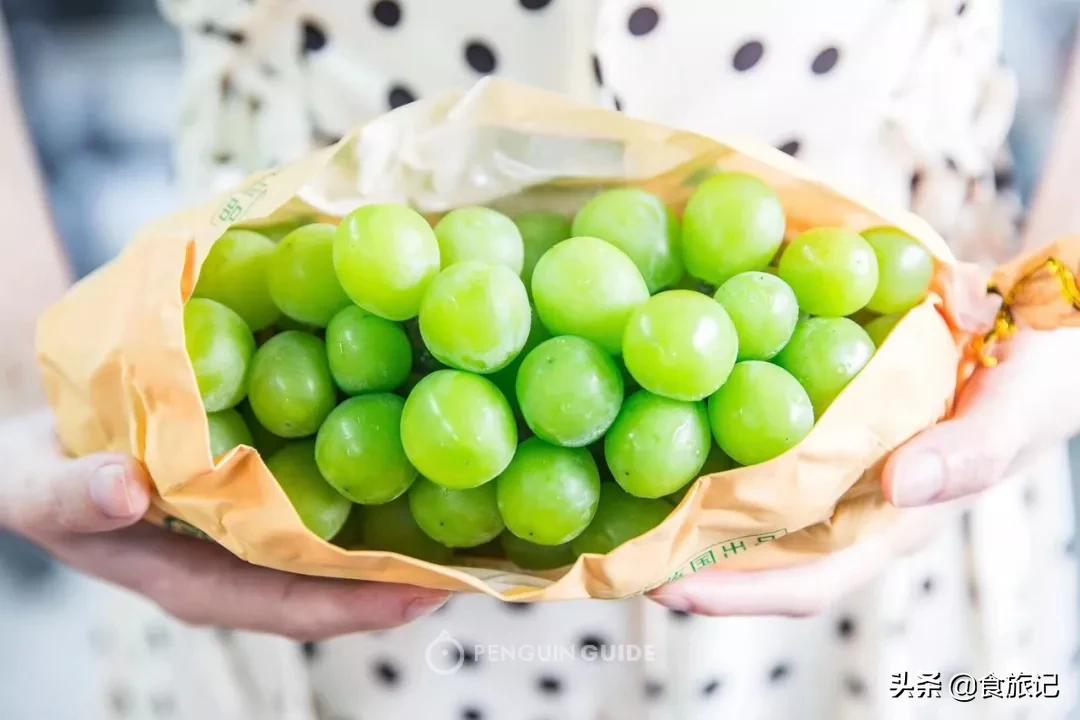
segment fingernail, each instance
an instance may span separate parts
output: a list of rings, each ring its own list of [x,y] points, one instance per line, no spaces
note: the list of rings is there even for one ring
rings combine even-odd
[[[93,503],[107,516],[113,518],[128,518],[135,512],[134,503],[130,495],[124,466],[117,464],[109,464],[96,469],[90,481],[90,497]]]
[[[926,505],[934,500],[944,490],[946,475],[946,467],[941,455],[934,451],[925,451],[916,454],[904,461],[900,468],[899,481],[893,489],[893,503],[899,507],[910,507]]]
[[[409,602],[405,610],[405,615],[407,619],[413,619],[428,615],[435,611],[445,604],[449,599],[448,595],[444,596],[427,596],[418,598]]]

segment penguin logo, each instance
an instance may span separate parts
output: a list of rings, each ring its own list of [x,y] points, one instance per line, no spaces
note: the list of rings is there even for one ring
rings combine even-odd
[[[434,672],[441,675],[451,675],[461,668],[464,662],[464,649],[461,643],[452,636],[445,629],[426,647],[425,658],[428,667]]]

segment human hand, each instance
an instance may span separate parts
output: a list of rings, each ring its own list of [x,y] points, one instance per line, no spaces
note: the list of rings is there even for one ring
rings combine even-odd
[[[301,640],[316,640],[352,632],[394,627],[434,611],[446,600],[447,593],[402,585],[316,578],[285,573],[248,564],[217,545],[198,539],[175,535],[140,522],[150,503],[149,479],[141,465],[129,456],[103,453],[74,460],[64,458],[54,437],[50,414],[40,413],[0,423],[0,454],[6,466],[0,475],[0,526],[27,537],[73,568],[147,596],[180,620],[194,625],[212,625],[278,634]]]

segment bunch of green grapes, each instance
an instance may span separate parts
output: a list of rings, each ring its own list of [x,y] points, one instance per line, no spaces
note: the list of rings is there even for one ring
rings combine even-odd
[[[606,553],[662,523],[698,476],[774,459],[799,443],[908,310],[925,300],[935,265],[921,244],[897,229],[816,228],[787,239],[785,213],[777,195],[758,178],[723,172],[700,184],[680,217],[657,196],[631,187],[600,192],[571,217],[537,210],[512,219],[491,208],[467,207],[446,213],[435,225],[409,207],[387,204],[360,207],[337,224],[315,223],[296,226],[276,242],[254,230],[229,230],[209,251],[184,317],[187,348],[206,410],[212,456],[219,458],[240,444],[257,448],[306,527],[341,546],[407,554],[429,562],[448,563],[460,552],[503,555],[519,567],[542,571],[569,565],[581,553]]]

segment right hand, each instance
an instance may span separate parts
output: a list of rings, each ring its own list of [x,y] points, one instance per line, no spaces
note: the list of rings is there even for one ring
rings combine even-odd
[[[448,598],[445,592],[403,585],[307,577],[250,565],[212,542],[176,535],[140,522],[150,503],[149,480],[143,467],[131,457],[115,454],[99,454],[72,460],[64,457],[54,436],[51,415],[45,412],[0,422],[0,526],[28,538],[71,567],[142,594],[182,621],[196,625],[211,625],[277,634],[300,640],[318,640],[351,632],[391,628],[435,611]]]

